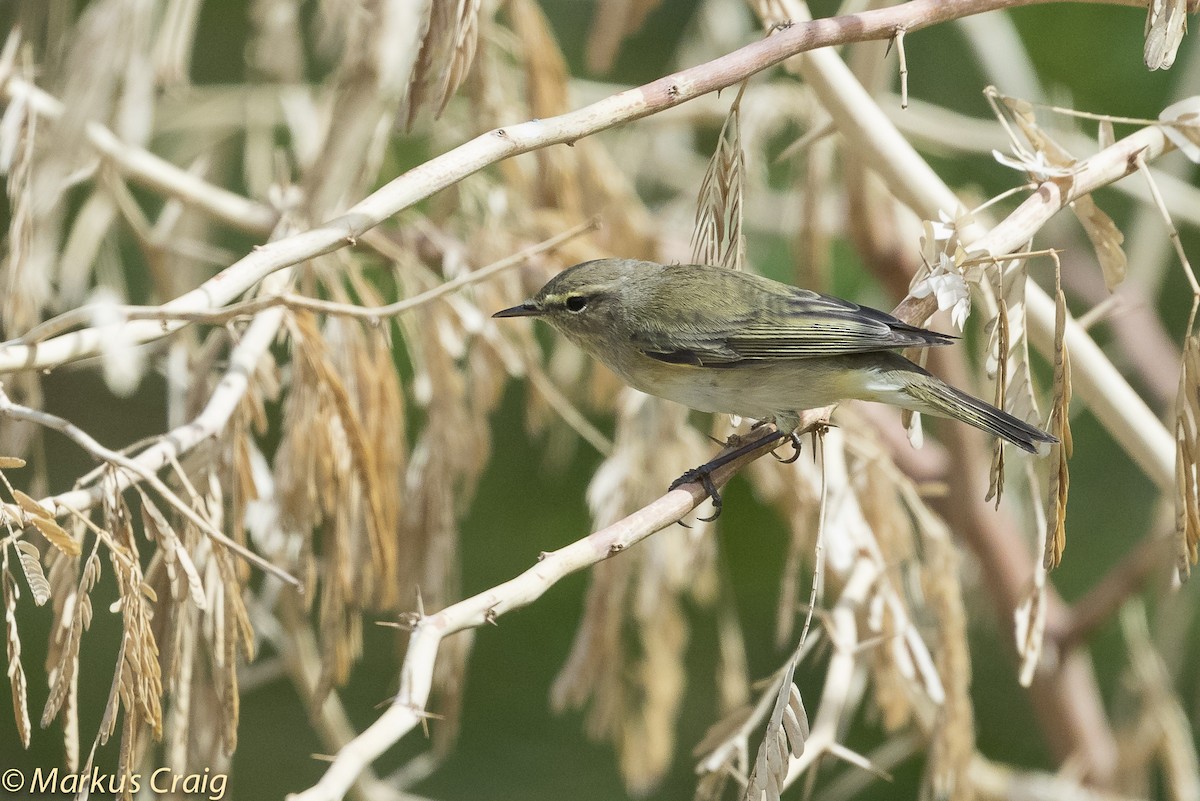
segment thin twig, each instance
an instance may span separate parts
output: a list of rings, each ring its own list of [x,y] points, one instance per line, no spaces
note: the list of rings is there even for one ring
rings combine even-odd
[[[77,426],[63,418],[11,402],[4,390],[0,387],[0,414],[57,431],[73,441],[95,458],[132,473],[152,487],[181,514],[211,538],[260,568],[301,589],[302,583],[290,574],[228,537],[189,505],[185,503],[160,480],[157,475],[135,460],[105,447]],[[73,507],[66,507],[75,513],[79,511]]]
[[[111,130],[96,122],[89,122],[86,127],[87,140],[99,154],[113,161],[121,170],[139,183],[199,208],[236,229],[265,235],[273,229],[279,217],[278,212],[263,204],[257,203],[216,185],[145,150],[125,144]],[[1,93],[9,100],[26,102],[34,113],[52,120],[58,119],[64,112],[63,104],[58,99],[17,75],[11,75],[4,81]]]
[[[385,305],[373,307],[330,301],[289,292],[265,295],[218,309],[191,311],[172,311],[166,306],[142,306],[126,305],[114,307],[114,312],[128,320],[185,321],[219,325],[237,319],[253,316],[267,309],[281,306],[293,310],[302,309],[316,312],[365,320],[372,323],[416,309],[442,296],[494,277],[500,273],[522,264],[534,257],[553,250],[564,243],[599,227],[599,219],[593,218],[491,264],[443,283],[418,295]],[[12,343],[31,346],[92,320],[97,310],[95,304],[74,309],[40,324]]]
[[[1153,535],[1142,538],[1130,551],[1115,562],[1111,570],[1092,585],[1086,594],[1073,604],[1065,616],[1057,616],[1053,626],[1049,621],[1045,636],[1060,653],[1065,653],[1081,644],[1099,627],[1112,619],[1114,615],[1131,596],[1138,592],[1155,571],[1169,567],[1174,562],[1174,531],[1167,535]]]

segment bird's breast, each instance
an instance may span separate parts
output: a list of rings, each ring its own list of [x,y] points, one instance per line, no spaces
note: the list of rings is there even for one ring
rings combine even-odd
[[[721,367],[706,367],[661,362],[639,354],[637,358],[609,365],[625,381],[638,390],[674,401],[700,411],[734,414],[755,419],[763,419],[799,410],[824,406],[852,397],[864,397],[861,376],[841,368],[831,359],[748,361]]]

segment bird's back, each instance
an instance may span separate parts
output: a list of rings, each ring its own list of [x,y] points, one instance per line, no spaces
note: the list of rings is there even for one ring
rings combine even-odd
[[[953,337],[912,326],[885,312],[743,272],[701,265],[664,266],[648,263],[628,278],[630,289],[624,292],[624,321],[634,341],[647,355],[667,361],[684,362],[714,367],[747,359],[812,358],[951,343]]]

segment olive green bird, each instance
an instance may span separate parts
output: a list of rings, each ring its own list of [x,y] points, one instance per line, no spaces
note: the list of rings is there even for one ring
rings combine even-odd
[[[575,265],[554,276],[531,300],[496,313],[494,317],[541,317],[636,389],[701,411],[732,414],[773,423],[785,435],[798,427],[800,411],[854,399],[885,403],[934,416],[954,418],[1000,437],[1027,452],[1037,453],[1039,444],[1057,442],[1053,436],[983,401],[955,389],[899,354],[900,349],[952,344],[954,337],[913,326],[887,313],[741,271],[702,265],[665,265],[632,259],[600,259]]]

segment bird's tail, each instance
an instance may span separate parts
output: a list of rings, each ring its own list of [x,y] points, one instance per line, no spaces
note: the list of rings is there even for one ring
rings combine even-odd
[[[1058,442],[1057,438],[986,402],[960,391],[922,370],[925,380],[917,379],[909,382],[903,391],[916,401],[910,408],[916,411],[953,418],[1000,437],[1030,453],[1038,453],[1040,446]]]

